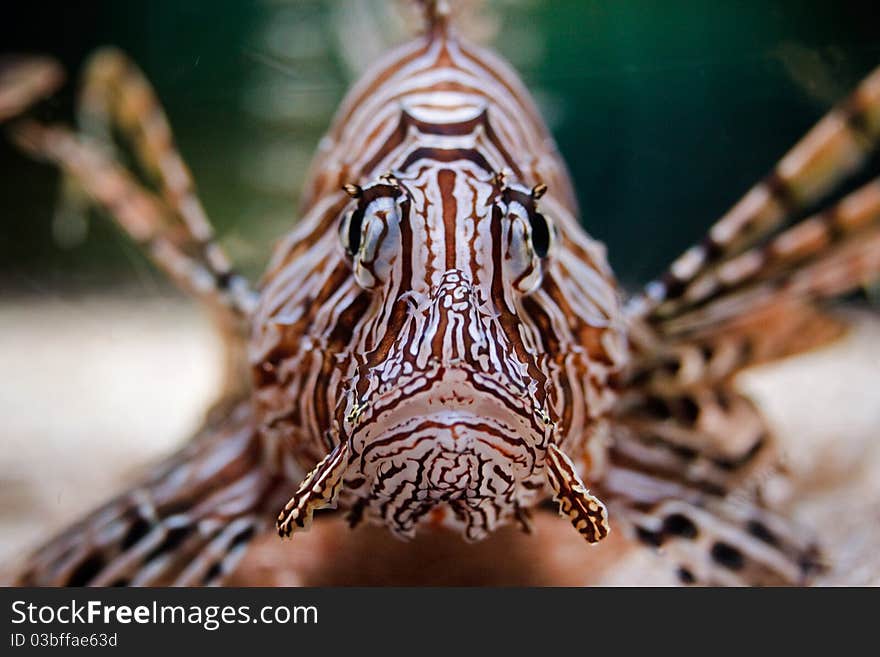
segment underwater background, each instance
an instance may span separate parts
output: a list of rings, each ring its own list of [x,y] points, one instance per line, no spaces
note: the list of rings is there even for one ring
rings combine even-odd
[[[626,289],[635,290],[694,242],[822,116],[880,62],[880,4],[875,0],[625,0],[453,0],[480,6],[461,27],[511,60],[533,92],[571,170],[586,230],[607,244],[611,263]],[[202,425],[222,382],[222,345],[205,309],[175,290],[107,218],[65,201],[57,170],[19,154],[0,133],[0,549],[0,584],[16,559],[78,516],[131,485],[151,463],[176,450]],[[150,0],[14,1],[4,3],[0,29],[0,53],[47,53],[59,58],[70,76],[64,89],[33,110],[40,119],[73,124],[77,77],[89,53],[106,44],[125,50],[154,86],[225,250],[252,280],[259,277],[274,244],[296,221],[299,192],[313,151],[348,86],[378,55],[415,33],[401,0]],[[825,528],[835,563],[820,585],[880,585],[880,324],[875,308],[847,309],[854,328],[845,339],[823,349],[744,373],[736,385],[758,403],[778,435],[794,483],[792,515],[806,525]],[[584,563],[581,539],[563,522],[560,533],[543,533],[553,573],[518,573],[564,584],[674,584],[674,572],[649,551],[614,556],[615,566],[605,571]],[[257,554],[243,583],[302,584],[281,567],[274,540]],[[880,170],[878,157],[838,195]],[[490,542],[471,567],[498,561]]]
[[[476,34],[511,60],[535,94],[574,178],[586,230],[608,245],[611,264],[624,285],[632,290],[658,273],[748,189],[824,113],[880,61],[877,3],[782,0],[742,2],[563,0],[495,0],[481,9]],[[312,152],[351,80],[390,45],[404,40],[413,28],[403,23],[400,2],[378,0],[94,1],[86,2],[8,2],[0,32],[0,52],[45,52],[60,58],[71,77],[63,92],[40,108],[41,117],[72,121],[76,75],[90,51],[108,43],[124,49],[145,72],[167,111],[183,156],[192,169],[204,203],[233,259],[251,276],[258,277],[273,244],[297,219],[297,197]],[[26,159],[0,138],[0,289],[25,294],[122,286],[148,294],[167,294],[169,288],[140,254],[105,218],[87,217],[59,203],[60,184],[55,169]]]

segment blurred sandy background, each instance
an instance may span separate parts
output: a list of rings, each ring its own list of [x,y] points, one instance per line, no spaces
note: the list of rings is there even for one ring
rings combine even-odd
[[[614,269],[629,288],[652,275],[693,241],[837,99],[880,61],[876,3],[773,0],[751,6],[585,0],[494,0],[473,28],[515,63],[538,100],[571,167],[588,231],[607,243]],[[0,520],[0,567],[130,482],[145,464],[173,450],[196,428],[217,389],[219,346],[205,316],[170,290],[144,259],[104,218],[59,205],[59,180],[50,168],[26,161],[0,138]],[[108,42],[127,50],[157,88],[224,246],[249,275],[258,276],[272,243],[295,221],[298,191],[310,156],[348,84],[369,62],[407,32],[395,5],[381,0],[268,0],[200,2],[97,0],[89,4],[59,3],[50,15],[38,3],[14,3],[0,27],[0,50],[49,52],[62,60],[73,78],[87,53]],[[791,509],[806,525],[818,528],[835,561],[825,584],[880,584],[880,321],[861,297],[856,330],[838,345],[744,376],[741,384],[758,398],[778,429],[797,480]],[[584,547],[566,524],[549,518],[531,544],[505,536],[474,551],[472,569],[490,568],[508,539],[547,564],[543,579],[563,583],[664,583],[673,572],[644,550],[628,550],[620,540],[584,555]],[[300,575],[275,571],[280,553],[269,542],[244,565],[262,581],[309,583]],[[44,119],[72,121],[72,86],[41,110]],[[371,537],[361,544],[391,551],[406,549]],[[317,531],[304,545],[339,547]],[[356,569],[365,555],[350,557],[345,567]],[[880,170],[876,160],[865,175]]]

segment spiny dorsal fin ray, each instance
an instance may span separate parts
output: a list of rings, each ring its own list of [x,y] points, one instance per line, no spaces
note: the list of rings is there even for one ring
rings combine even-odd
[[[632,301],[628,310],[632,317],[655,318],[669,313],[669,302],[681,297],[696,278],[762,240],[790,220],[802,209],[818,201],[861,166],[880,140],[880,68],[866,78],[851,95],[831,111],[783,158],[766,178],[755,186],[726,214],[711,229],[703,241],[687,251],[674,262],[663,276],[647,285],[643,294]]]
[[[418,0],[418,4],[421,6],[426,22],[426,31],[430,33],[444,32],[448,29],[450,17],[452,9],[450,0]]]
[[[697,308],[663,322],[663,332],[670,337],[679,337],[721,329],[729,323],[751,314],[769,312],[772,306],[799,302],[820,303],[849,292],[876,280],[880,274],[880,227],[831,249],[813,262],[783,273],[769,280],[758,282],[720,298],[705,306]]]
[[[754,283],[775,279],[793,270],[819,261],[834,248],[848,241],[870,239],[874,233],[880,232],[880,179],[876,179],[847,196],[835,205],[798,223],[765,242],[730,259],[698,276],[686,288],[678,299],[669,301],[657,309],[660,317],[672,317],[694,307],[705,304]]]

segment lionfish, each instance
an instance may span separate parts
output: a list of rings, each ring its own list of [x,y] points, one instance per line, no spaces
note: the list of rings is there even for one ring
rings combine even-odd
[[[84,78],[83,111],[96,124],[114,124],[128,133],[141,165],[159,183],[149,191],[97,142],[63,127],[22,118],[11,125],[11,136],[26,152],[56,164],[182,287],[212,308],[236,351],[246,342],[250,384],[234,379],[228,399],[201,434],[139,484],[51,540],[26,561],[17,582],[34,585],[203,585],[224,583],[253,538],[275,527],[283,538],[307,528],[318,508],[341,507],[352,526],[364,521],[381,525],[400,538],[450,529],[475,542],[507,523],[529,529],[531,514],[555,506],[588,543],[598,543],[617,527],[664,554],[684,584],[804,584],[823,564],[817,540],[768,508],[761,483],[780,466],[771,432],[756,406],[733,386],[733,377],[746,367],[788,356],[839,334],[839,325],[822,306],[876,278],[880,272],[880,181],[874,180],[820,213],[801,216],[862,165],[880,138],[880,69],[826,117],[661,277],[627,300],[607,264],[604,248],[583,230],[566,168],[527,90],[505,61],[457,35],[446,2],[424,2],[425,33],[385,56],[351,89],[319,147],[305,188],[303,218],[278,245],[256,290],[233,269],[217,242],[151,87],[130,62],[114,50],[95,55]],[[34,60],[7,73],[0,116],[8,118],[51,90],[58,75],[52,64]]]

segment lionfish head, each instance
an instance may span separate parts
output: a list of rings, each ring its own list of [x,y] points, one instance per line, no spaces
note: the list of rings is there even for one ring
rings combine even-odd
[[[468,168],[433,166],[411,172],[397,172],[367,186],[345,186],[352,200],[340,223],[340,238],[356,281],[373,298],[365,315],[356,366],[334,417],[334,431],[350,451],[346,490],[356,495],[367,512],[399,534],[410,536],[421,521],[460,527],[468,539],[477,539],[534,504],[545,487],[544,462],[558,424],[547,398],[553,393],[547,363],[555,354],[539,351],[521,325],[522,301],[540,285],[543,271],[555,252],[556,230],[538,206],[546,187],[540,184],[531,189]]]
[[[272,266],[253,349],[263,430],[300,453],[299,463],[321,458],[277,518],[282,537],[307,524],[315,509],[334,504],[341,494],[355,522],[364,516],[408,537],[424,524],[453,527],[475,541],[511,519],[527,523],[527,510],[552,492],[577,529],[592,543],[608,534],[604,506],[587,492],[565,448],[586,468],[585,446],[591,426],[611,407],[608,377],[620,364],[619,300],[601,249],[578,233],[572,190],[529,100],[518,96],[518,85],[485,63],[484,58],[441,28],[392,55],[352,90],[318,156],[306,197],[310,211],[297,241],[287,240]],[[335,219],[338,233],[327,230]]]

